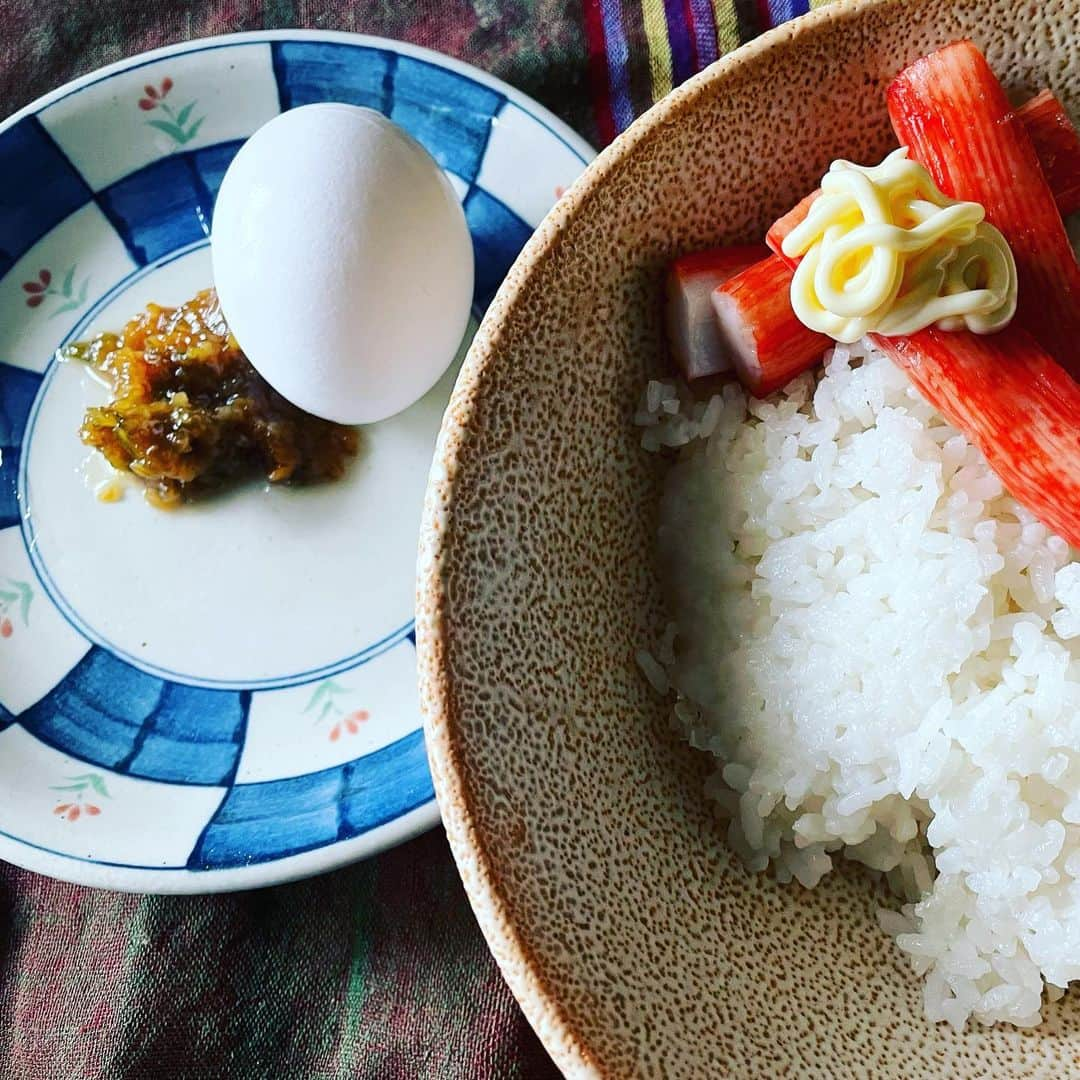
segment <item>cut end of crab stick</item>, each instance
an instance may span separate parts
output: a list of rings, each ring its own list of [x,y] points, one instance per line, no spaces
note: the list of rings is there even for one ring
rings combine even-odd
[[[790,302],[791,270],[783,260],[773,255],[738,274],[713,292],[712,301],[721,338],[732,359],[736,374],[743,386],[756,397],[763,397],[781,388],[801,373],[816,365],[832,342],[826,337],[808,329],[795,315]]]
[[[720,337],[711,301],[712,292],[731,277],[767,256],[768,252],[761,244],[717,249],[682,256],[670,265],[666,285],[666,329],[671,356],[677,368],[688,381],[718,374],[731,369],[730,357]]]

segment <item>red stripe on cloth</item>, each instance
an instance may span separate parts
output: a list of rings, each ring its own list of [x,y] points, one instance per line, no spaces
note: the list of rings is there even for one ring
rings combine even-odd
[[[759,33],[769,29],[773,26],[772,14],[770,8],[768,0],[757,0],[757,4],[759,27]]]
[[[588,59],[588,68],[597,127],[601,143],[605,145],[613,140],[617,134],[612,107],[611,91],[600,0],[582,0]]]
[[[697,29],[693,12],[691,7],[690,0],[683,0],[682,4],[683,10],[683,20],[689,31],[692,60],[695,71],[700,71],[702,66],[697,37]]]

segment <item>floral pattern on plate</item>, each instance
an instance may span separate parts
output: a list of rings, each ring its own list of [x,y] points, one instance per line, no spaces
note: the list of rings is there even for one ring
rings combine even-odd
[[[29,627],[29,616],[34,596],[34,589],[28,582],[12,578],[6,578],[0,586],[0,640],[12,638],[17,623],[25,627]]]
[[[197,105],[197,100],[191,100],[176,110],[166,101],[175,85],[171,77],[165,77],[159,85],[146,84],[143,89],[143,95],[138,102],[138,106],[143,112],[160,111],[164,118],[159,117],[145,121],[148,126],[164,133],[178,146],[184,146],[195,138],[206,119],[206,113],[194,119],[192,114]]]
[[[348,701],[351,692],[332,679],[326,679],[317,686],[304,710],[304,714],[311,713],[315,715],[314,724],[323,730],[328,722],[332,722],[327,735],[328,741],[335,742],[344,734],[355,735],[360,731],[360,725],[369,720],[370,714],[366,709],[354,709],[347,712],[344,703]]]
[[[60,284],[55,284],[51,270],[42,268],[34,279],[22,283],[22,289],[27,294],[25,302],[29,308],[39,308],[52,298],[59,298],[60,303],[52,307],[50,314],[53,317],[81,308],[86,302],[90,281],[90,276],[84,277],[76,290],[75,285],[77,265],[73,265],[68,268]]]
[[[96,817],[102,813],[102,807],[90,799],[89,795],[101,799],[111,799],[104,777],[97,773],[85,773],[65,777],[67,784],[51,785],[50,790],[69,794],[65,796],[58,796],[58,802],[52,811],[54,815],[63,817],[68,822],[73,823],[84,817]]]

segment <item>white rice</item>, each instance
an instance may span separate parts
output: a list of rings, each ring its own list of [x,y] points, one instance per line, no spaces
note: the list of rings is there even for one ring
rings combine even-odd
[[[1011,498],[975,448],[918,395],[903,373],[871,347],[836,347],[822,372],[804,376],[767,402],[750,400],[734,385],[703,403],[674,382],[650,382],[638,418],[646,448],[682,447],[664,488],[659,543],[675,624],[643,666],[657,690],[673,695],[672,718],[692,744],[719,759],[708,790],[729,820],[729,843],[753,871],[773,865],[779,878],[814,887],[842,854],[883,872],[907,905],[879,920],[925,979],[926,1015],[961,1028],[969,1018],[1027,1026],[1039,1022],[1044,988],[1052,999],[1080,975],[1080,566],[1069,547]]]

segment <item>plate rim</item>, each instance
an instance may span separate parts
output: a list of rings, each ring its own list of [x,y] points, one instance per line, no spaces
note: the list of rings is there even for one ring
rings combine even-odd
[[[342,44],[383,50],[418,59],[454,72],[497,91],[529,113],[588,165],[596,158],[597,152],[587,141],[544,105],[501,79],[467,62],[426,47],[382,36],[344,31],[298,28],[284,29],[250,30],[196,38],[138,53],[87,72],[38,97],[0,121],[0,135],[17,123],[74,94],[118,74],[144,67],[170,57],[192,52],[277,41],[304,41]]]
[[[0,859],[20,868],[75,885],[146,895],[208,895],[283,884],[330,872],[402,844],[441,823],[438,799],[434,798],[357,836],[284,857],[223,869],[193,870],[182,868],[156,870],[112,864],[50,851],[0,831]],[[250,30],[196,38],[141,52],[84,73],[37,97],[0,122],[0,136],[26,117],[34,116],[50,106],[114,76],[179,55],[222,48],[286,41],[302,41],[378,49],[421,60],[497,91],[540,124],[588,167],[597,155],[589,143],[549,109],[501,79],[459,59],[422,46],[377,35],[307,28]]]

